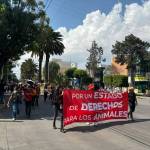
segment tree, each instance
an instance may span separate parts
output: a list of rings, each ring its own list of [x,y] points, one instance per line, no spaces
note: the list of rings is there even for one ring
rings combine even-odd
[[[74,77],[79,78],[83,78],[87,76],[87,72],[84,70],[80,69],[76,69],[74,72]]]
[[[74,72],[74,77],[78,79],[79,81],[80,87],[82,90],[82,85],[87,85],[92,82],[92,80],[88,75],[86,71],[81,69],[76,69]]]
[[[144,75],[149,72],[150,72],[150,51],[147,51],[149,52],[145,54],[144,58],[146,58],[141,62],[143,63],[139,64],[140,69],[141,71]]]
[[[38,17],[36,13],[31,5],[29,5],[28,1],[26,2],[22,0],[12,0],[13,4],[12,6],[9,0],[3,0],[5,1],[0,1],[0,30],[1,28],[0,35],[0,70],[1,72],[4,67],[4,65],[10,62],[12,63],[13,62],[18,59],[23,54],[26,49],[32,42],[36,35],[36,21]],[[34,0],[30,0],[30,2],[32,1]]]
[[[106,75],[108,76],[104,76],[104,81],[105,85],[111,87],[111,88],[114,87],[127,87],[128,85],[128,77],[124,75]]]
[[[49,67],[48,72],[49,70],[48,76],[50,84],[51,83],[55,83],[55,82],[60,70],[60,68],[59,64],[53,61],[49,63]],[[47,69],[44,69],[44,73],[45,75],[45,70]]]
[[[4,65],[3,74],[2,76],[4,77],[2,77],[4,81],[8,82],[13,80],[14,81],[18,81],[17,76],[13,73],[12,69],[13,69],[15,65],[11,63],[8,63]]]
[[[124,75],[113,75],[113,86],[116,87],[128,87],[128,77]]]
[[[64,75],[60,73],[59,72],[55,78],[55,82],[57,85],[61,85],[65,87],[66,85],[67,87],[67,81]]]
[[[45,37],[44,44],[45,42],[44,52],[46,56],[45,67],[45,81],[48,82],[48,67],[50,56],[51,55],[60,55],[64,52],[64,48],[65,48],[62,42],[62,34],[61,36],[60,32],[58,32],[52,31],[54,30],[50,27],[45,27]]]
[[[92,43],[92,47],[88,50],[87,50],[90,54],[91,55],[87,58],[87,62],[86,66],[89,71],[89,72],[92,78],[93,76],[94,78],[97,68],[98,68],[98,64],[101,63],[101,57],[103,53],[103,51],[102,47],[98,47],[97,43],[94,41]]]
[[[79,85],[81,89],[82,87],[82,85],[87,85],[92,82],[92,78],[90,77],[89,76],[85,70],[75,68],[71,68],[67,70],[66,69],[65,75],[68,79],[69,80],[73,80],[75,78],[79,81]]]
[[[32,59],[30,59],[26,60],[26,61],[22,63],[21,68],[21,78],[22,80],[29,79],[35,80],[37,77],[37,75],[38,71],[37,66],[33,61]]]
[[[69,69],[65,71],[65,74],[68,79],[74,78],[74,73],[77,68],[73,67],[75,68],[69,68]]]
[[[113,45],[112,54],[116,55],[115,56],[116,62],[122,65],[125,64],[127,64],[128,72],[128,76],[131,80],[131,83],[130,81],[129,86],[134,86],[134,79],[136,66],[142,64],[145,59],[145,57],[148,53],[147,49],[150,47],[150,44],[141,40],[140,38],[136,37],[132,34],[127,36],[126,36],[124,41],[120,42],[117,41],[115,45]]]
[[[112,65],[107,65],[109,66],[106,66],[104,71],[104,75],[108,75],[115,74],[115,72],[113,70]]]
[[[107,86],[112,87],[113,85],[113,76],[111,75],[106,75],[108,76],[104,76],[104,84]]]
[[[33,52],[32,53],[32,57],[33,55],[38,56],[39,60],[38,63],[39,61],[38,67],[39,65],[39,70],[38,79],[40,83],[42,79],[41,71],[42,73],[42,65],[44,53],[45,44],[44,40],[45,41],[47,37],[45,36],[46,34],[45,27],[49,26],[49,19],[46,15],[45,11],[44,10],[44,6],[42,2],[37,5],[41,7],[38,7],[39,23],[38,21],[37,28],[37,32],[35,40],[33,41],[30,48],[29,47],[29,51]]]

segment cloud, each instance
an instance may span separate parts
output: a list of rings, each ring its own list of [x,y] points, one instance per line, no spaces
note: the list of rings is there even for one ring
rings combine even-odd
[[[63,42],[65,46],[66,47],[65,52],[60,58],[67,60],[71,60],[77,62],[79,67],[84,67],[86,63],[86,60],[89,55],[87,51],[91,46],[92,41],[95,40],[98,44],[98,45],[103,47],[104,51],[104,53],[103,57],[107,59],[107,63],[111,63],[112,54],[111,53],[112,45],[115,44],[116,40],[120,41],[124,40],[124,37],[132,33],[136,36],[140,37],[143,40],[150,42],[150,8],[150,0],[146,2],[145,2],[141,5],[134,3],[125,6],[125,10],[123,14],[123,7],[121,3],[115,5],[109,14],[104,13],[99,10],[87,14],[81,25],[80,25],[73,29],[68,30],[64,27],[59,28],[57,31],[60,31],[64,38]]]
[[[86,15],[86,16],[81,25],[80,25],[75,28],[68,30],[64,27],[60,27],[57,31],[60,31],[64,38],[63,42],[65,46],[65,51],[63,55],[62,56],[58,56],[55,58],[60,58],[69,61],[77,62],[78,66],[82,68],[84,68],[89,54],[87,51],[91,46],[93,40],[95,40],[98,44],[98,45],[103,47],[104,51],[104,53],[103,57],[107,59],[106,63],[109,64],[111,63],[112,54],[111,53],[112,45],[114,45],[116,41],[122,41],[126,35],[128,35],[132,33],[136,36],[140,37],[143,40],[150,42],[150,0],[148,0],[141,5],[134,3],[125,6],[124,5],[125,9],[123,12],[123,7],[121,3],[115,5],[109,13],[107,14],[104,13],[99,10],[94,11]]]

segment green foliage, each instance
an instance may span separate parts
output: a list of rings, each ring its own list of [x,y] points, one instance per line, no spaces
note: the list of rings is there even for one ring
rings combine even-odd
[[[114,75],[113,78],[113,86],[116,87],[128,87],[128,77],[123,75]]]
[[[40,1],[38,5],[38,11],[39,23],[38,21],[36,28],[37,26],[37,30],[36,37],[28,49],[28,51],[31,51],[32,53],[32,57],[33,55],[38,56],[39,60],[39,70],[38,79],[40,83],[42,79],[41,71],[42,73],[42,66],[43,58],[45,50],[46,43],[45,40],[47,38],[45,28],[49,26],[49,19],[46,15],[45,11],[44,10],[44,6],[42,2]]]
[[[93,79],[87,75],[87,77],[86,75],[83,79],[82,77],[82,82],[84,85],[88,85],[93,82]]]
[[[141,64],[139,65],[140,67],[141,72],[145,74],[146,73],[150,72],[150,51],[148,51],[148,53],[144,56],[145,58]]]
[[[46,70],[45,76],[46,82],[48,78],[48,69],[49,59],[50,55],[60,55],[62,54],[64,50],[64,46],[62,42],[62,36],[60,32],[56,32],[50,27],[49,26],[49,19],[46,15],[44,8],[44,5],[42,1],[30,0],[11,0],[13,1],[7,0],[0,0],[0,30],[1,28],[0,35],[0,73],[3,67],[3,66],[9,62],[13,63],[15,61],[19,59],[21,55],[23,55],[25,51],[32,51],[35,56],[36,54],[39,58],[39,82],[41,79],[41,72],[43,57],[44,53],[46,56],[46,62],[45,66]]]
[[[136,37],[132,34],[130,35],[129,35],[125,37],[125,41],[121,42],[118,42],[118,40],[114,46],[113,44],[113,48],[112,53],[115,54],[116,57],[115,58],[117,63],[122,64],[120,65],[127,64],[129,69],[130,68],[134,65],[132,64],[138,64],[142,63],[142,62],[145,58],[145,57],[148,53],[147,49],[150,47],[150,44],[141,40],[140,38]]]
[[[87,62],[86,66],[89,71],[91,71],[92,78],[93,76],[94,78],[97,68],[98,68],[98,64],[101,63],[101,56],[103,55],[103,51],[102,47],[98,47],[97,43],[94,41],[92,43],[92,47],[88,50],[87,50],[90,54],[91,55],[87,58]]]
[[[104,76],[104,80],[103,78],[104,82],[104,84],[108,86],[112,86],[113,84],[113,76]]]
[[[59,75],[60,67],[59,64],[56,63],[57,63],[52,61],[52,62],[49,63],[49,81],[50,83],[55,83],[57,77]],[[44,69],[44,72],[45,72],[45,69]],[[59,76],[58,78],[62,76]],[[45,73],[44,74],[45,74]],[[58,80],[59,80],[59,79]]]
[[[18,81],[17,77],[13,72],[12,70],[15,65],[14,65],[11,63],[6,63],[8,64],[4,65],[3,70],[3,77],[4,81],[8,82],[11,81],[16,81],[17,82]]]
[[[65,73],[66,77],[69,79],[71,79],[76,78],[80,80],[80,87],[81,85],[82,84],[87,85],[92,82],[92,78],[90,77],[89,76],[85,70],[75,68],[72,68],[68,69]]]
[[[65,76],[66,74],[67,78],[74,78],[74,73],[77,68],[71,68],[65,71]]]
[[[84,70],[80,69],[76,69],[74,72],[73,76],[77,78],[82,78],[87,77],[87,72]]]
[[[124,75],[113,75],[109,76],[104,76],[104,83],[106,86],[121,87],[128,87],[128,77]]]
[[[45,81],[48,82],[48,67],[50,55],[60,55],[64,52],[64,48],[65,48],[62,42],[62,34],[61,36],[60,32],[56,32],[50,27],[46,27],[44,28],[45,30],[45,37],[43,41],[43,43],[45,43],[44,49],[43,49],[46,56],[45,67],[46,71],[45,69]]]
[[[92,82],[92,78],[88,76],[87,72],[84,70],[80,69],[76,69],[74,72],[74,77],[80,79],[80,87],[82,84],[87,85]]]
[[[147,51],[150,46],[150,44],[141,40],[140,38],[136,37],[132,34],[127,36],[126,36],[124,41],[120,42],[117,41],[115,45],[113,45],[112,53],[115,55],[116,62],[122,65],[125,64],[127,64],[128,71],[131,78],[131,86],[134,86],[134,76],[137,64],[138,65],[142,65],[148,54],[148,51]]]
[[[36,21],[38,17],[35,10],[34,12],[30,5],[24,1],[20,0],[16,0],[12,1],[15,3],[12,5],[10,5],[10,1],[6,0],[0,2],[0,11],[1,9],[0,18],[0,30],[1,28],[0,35],[0,70],[1,70],[3,66],[9,62],[12,62],[18,59],[23,54],[26,49],[31,43],[34,39],[36,35]]]
[[[62,85],[60,86],[66,87],[68,85],[68,81],[66,77],[64,75],[60,73],[59,72],[55,78],[55,83],[58,85]]]
[[[26,60],[26,61],[22,63],[21,68],[21,79],[23,80],[28,79],[32,79],[33,80],[37,79],[37,75],[38,71],[37,66],[33,61],[32,59],[30,59]]]

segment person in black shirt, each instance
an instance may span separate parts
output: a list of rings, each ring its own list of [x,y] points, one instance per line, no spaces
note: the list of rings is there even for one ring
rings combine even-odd
[[[130,117],[132,121],[134,121],[133,114],[134,110],[135,112],[135,108],[137,104],[137,102],[136,95],[134,91],[134,88],[131,87],[129,90],[128,95],[129,108],[130,108],[128,115],[128,119]]]
[[[54,112],[53,127],[54,129],[58,129],[56,127],[56,119],[58,115],[58,112],[60,112],[61,124],[60,131],[63,132],[64,132],[63,119],[63,89],[60,85],[59,88],[58,86],[54,92],[53,99],[52,98],[52,103],[54,106]]]

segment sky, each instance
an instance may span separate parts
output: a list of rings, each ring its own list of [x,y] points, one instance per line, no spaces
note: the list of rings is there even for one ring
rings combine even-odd
[[[82,22],[86,16],[88,14],[92,12],[97,10],[101,10],[101,12],[108,14],[116,3],[121,2],[123,5],[124,6],[128,4],[135,3],[141,4],[144,2],[141,0],[45,0],[46,9],[47,13],[51,20],[51,24],[54,29],[56,29],[60,27],[64,27],[68,28],[68,29],[77,27],[78,25],[82,24]]]
[[[98,45],[102,47],[104,51],[103,58],[107,58],[105,64],[110,64],[111,62],[112,55],[111,53],[112,45],[114,45],[116,41],[120,41],[124,40],[125,36],[129,35],[131,33],[145,41],[150,42],[150,0],[120,0],[119,4],[117,0],[55,0],[45,0],[46,10],[47,14],[50,18],[50,26],[55,30],[60,32],[63,36],[63,42],[65,46],[65,50],[63,56],[53,56],[50,58],[59,58],[63,60],[68,61],[76,62],[79,68],[85,68],[86,61],[89,54],[87,50],[91,47],[92,41],[95,40],[98,44]],[[30,54],[25,54],[17,64],[20,64],[26,59],[30,57]],[[18,69],[20,65],[19,65],[13,70],[19,74]],[[35,61],[37,62],[37,58]]]

